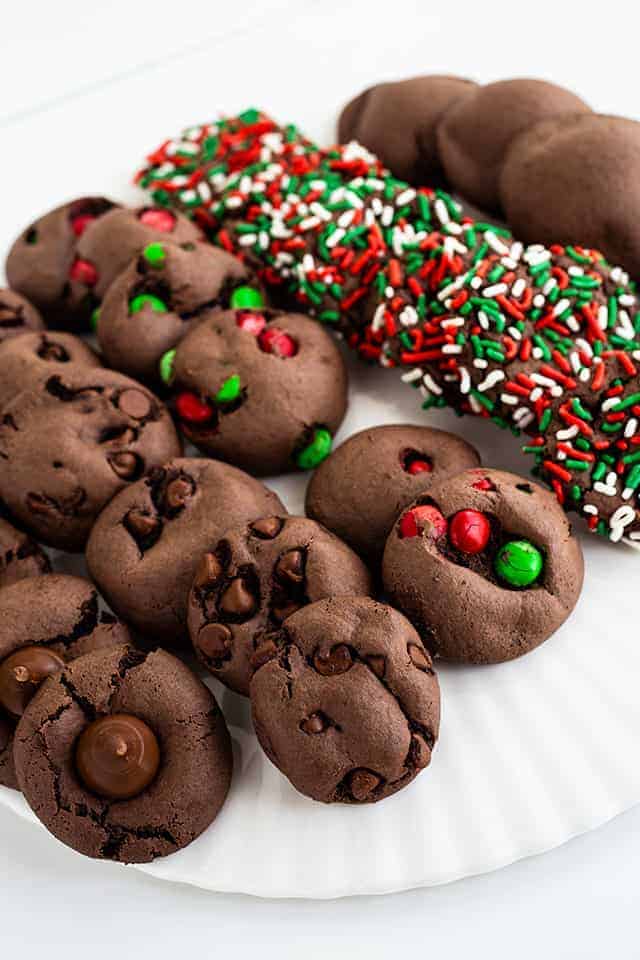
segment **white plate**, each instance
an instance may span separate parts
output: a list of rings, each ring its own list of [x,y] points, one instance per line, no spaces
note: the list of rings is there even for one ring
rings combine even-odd
[[[443,705],[442,733],[430,767],[407,789],[373,807],[323,806],[299,796],[261,752],[252,734],[247,702],[213,683],[234,738],[236,769],[229,799],[214,825],[187,849],[139,869],[162,879],[192,884],[206,889],[278,897],[328,897],[385,892],[441,883],[501,867],[525,856],[547,850],[607,820],[640,800],[640,767],[636,758],[640,735],[640,699],[637,692],[640,663],[637,615],[634,603],[640,584],[640,556],[585,534],[586,576],[583,596],[571,620],[542,647],[516,662],[492,667],[439,667]],[[398,382],[397,372],[363,368],[351,360],[351,408],[341,438],[367,425],[389,422],[425,422],[456,430],[479,447],[485,464],[525,472],[529,463],[518,453],[518,441],[491,425],[441,412],[421,415],[417,394]],[[297,475],[271,483],[291,511],[302,511],[306,478]],[[0,787],[0,802],[22,816],[33,818],[21,796]],[[76,559],[59,557],[66,569],[77,569]]]

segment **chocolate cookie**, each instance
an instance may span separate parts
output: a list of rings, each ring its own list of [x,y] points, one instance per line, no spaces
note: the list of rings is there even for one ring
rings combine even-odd
[[[200,318],[203,310],[216,306],[263,306],[264,299],[248,269],[236,258],[203,242],[178,244],[155,241],[147,245],[111,285],[99,313],[97,336],[107,364],[127,374],[145,380],[157,380],[162,376],[158,363],[163,355],[177,344]]]
[[[0,344],[8,339],[32,330],[40,330],[44,328],[43,320],[38,310],[22,295],[6,288],[0,288]]]
[[[436,127],[443,113],[457,100],[473,92],[476,83],[459,77],[434,75],[414,77],[400,81],[378,84],[365,90],[344,107],[338,122],[338,140],[342,143],[355,139],[374,152],[396,177],[418,185],[436,185],[443,180],[443,171],[437,148]]]
[[[322,802],[372,803],[399,791],[429,764],[439,729],[440,703],[439,686],[430,657],[413,627],[401,613],[368,597],[324,599],[297,612],[286,621],[279,632],[266,637],[254,656],[255,671],[250,688],[253,722],[260,743],[269,758],[301,793]]]
[[[506,157],[500,183],[500,194],[506,218],[522,240],[553,243],[577,243],[599,249],[614,263],[623,265],[635,279],[640,273],[640,242],[636,225],[640,214],[640,124],[632,120],[588,113],[550,118],[524,131],[513,143]]]
[[[94,351],[80,339],[71,334],[60,332],[34,332],[22,334],[0,343],[0,410],[19,393],[41,381],[43,377],[56,375],[65,376],[67,372],[66,365],[70,363],[87,368],[94,368],[102,366]]]
[[[153,394],[136,382],[113,371],[86,369],[70,365],[63,375],[55,374],[26,389],[6,405],[0,420],[0,496],[13,516],[40,541],[59,548],[74,551],[82,550],[97,514],[121,487],[136,480],[148,470],[181,453],[181,445],[167,410]]]
[[[178,344],[171,374],[173,405],[182,431],[199,449],[258,475],[274,474],[297,468],[309,469],[317,465],[330,451],[333,436],[345,414],[347,399],[347,373],[341,354],[328,333],[304,315],[270,310],[213,310]]]
[[[338,535],[369,561],[377,564],[381,559],[388,534],[401,509],[435,484],[481,462],[476,450],[459,437],[441,430],[411,425],[385,425],[364,430],[350,437],[327,458],[314,473],[307,488],[305,509],[308,515]]]
[[[188,667],[162,649],[144,654],[124,645],[81,656],[56,677],[49,677],[24,713],[17,729],[14,753],[18,783],[36,816],[61,842],[90,857],[126,862],[147,862],[185,847],[210,825],[224,803],[231,780],[232,756],[228,728],[212,694]]]
[[[84,324],[93,304],[91,296],[87,296],[88,290],[73,289],[73,274],[82,269],[74,266],[76,247],[79,239],[94,221],[117,205],[103,197],[82,197],[54,209],[31,224],[14,243],[9,252],[5,268],[10,287],[25,296],[43,313],[48,325],[72,329]]]
[[[87,563],[92,576],[114,609],[154,643],[173,644],[187,641],[187,599],[197,565],[204,551],[219,539],[230,524],[241,524],[270,513],[285,511],[279,498],[258,481],[234,467],[208,459],[176,459],[152,471],[149,475],[121,491],[105,508],[97,519],[87,545]]]
[[[496,663],[516,658],[541,644],[566,620],[577,602],[583,582],[583,553],[559,504],[550,492],[518,476],[500,470],[469,470],[433,486],[400,516],[388,539],[383,560],[383,580],[390,599],[413,621],[432,653],[457,662]]]
[[[18,530],[7,521],[0,517],[0,589],[20,580],[49,572],[50,568],[49,559],[39,545],[24,533]]]
[[[499,181],[505,156],[511,143],[518,134],[540,120],[563,114],[590,112],[588,105],[573,93],[557,85],[535,79],[512,79],[478,87],[467,96],[461,98],[444,113],[437,130],[437,139],[440,158],[449,183],[464,196],[485,209],[493,210],[499,208]]]
[[[0,636],[0,784],[17,789],[13,756],[14,733],[17,724],[40,685],[46,677],[63,669],[67,662],[94,650],[129,642],[130,636],[127,627],[110,614],[99,611],[97,592],[88,581],[71,575],[48,574],[24,579],[0,590],[0,621],[2,625]]]
[[[218,679],[237,692],[248,696],[251,671],[251,657],[265,634],[277,627],[299,608],[327,597],[346,596],[369,596],[372,591],[371,577],[364,564],[347,545],[314,521],[302,517],[268,516],[246,525],[229,529],[217,544],[211,544],[199,563],[189,600],[188,621],[190,636],[199,659]]]

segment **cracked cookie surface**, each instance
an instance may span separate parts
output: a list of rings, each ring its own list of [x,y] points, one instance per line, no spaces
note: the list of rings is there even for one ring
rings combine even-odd
[[[43,377],[57,375],[65,377],[70,363],[87,368],[102,367],[100,360],[90,347],[77,337],[72,334],[61,332],[31,332],[0,342],[0,411],[20,392],[39,382]]]
[[[301,793],[322,802],[374,803],[404,788],[429,763],[439,730],[440,702],[439,685],[430,658],[414,628],[402,614],[387,605],[365,598],[326,598],[293,614],[278,632],[266,637],[253,658],[257,668],[251,680],[251,707],[256,734],[268,757]]]
[[[314,520],[281,515],[264,517],[252,523],[229,529],[218,543],[211,544],[198,565],[188,604],[188,625],[195,651],[203,665],[227,686],[246,696],[250,693],[251,659],[265,632],[278,628],[287,617],[303,606],[326,597],[371,595],[372,589],[371,577],[363,562],[348,546]]]
[[[124,645],[84,656],[73,663],[62,673],[47,680],[22,716],[16,735],[15,758],[19,784],[34,813],[59,840],[87,856],[129,863],[151,861],[188,845],[213,822],[224,802],[231,781],[232,763],[231,743],[225,721],[212,694],[184,664],[163,650],[143,654]],[[76,743],[85,730],[100,717],[133,715],[152,730],[160,747],[160,765],[153,781],[134,798],[110,801],[91,792],[82,782],[76,766]]]
[[[30,331],[42,330],[45,325],[39,312],[28,299],[15,291],[7,288],[0,288],[0,344],[6,340]]]
[[[0,589],[20,580],[50,572],[50,561],[40,546],[26,534],[16,529],[12,524],[0,517]]]

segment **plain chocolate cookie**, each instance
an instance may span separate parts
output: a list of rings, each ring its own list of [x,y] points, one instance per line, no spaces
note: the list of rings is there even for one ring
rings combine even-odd
[[[453,76],[428,75],[410,78],[401,81],[378,84],[365,90],[344,107],[338,122],[338,141],[343,144],[353,139],[358,141],[378,156],[396,177],[414,184],[434,186],[443,181],[443,171],[437,149],[436,126],[442,115],[456,100],[471,93],[477,85],[473,81]]]
[[[538,646],[554,632],[571,613],[579,597],[583,580],[583,559],[580,544],[573,535],[566,515],[553,494],[519,476],[501,471],[476,469],[467,471],[433,486],[401,515],[389,536],[383,559],[383,581],[390,600],[413,621],[433,655],[460,662],[497,663],[516,658]]]
[[[630,119],[586,113],[547,119],[528,129],[514,141],[505,161],[500,182],[501,201],[510,226],[523,241],[576,244],[600,250],[612,263],[621,265],[636,278],[640,273],[640,242],[637,225],[640,217],[640,123]]]
[[[136,480],[150,469],[181,453],[181,445],[167,410],[153,394],[136,382],[116,372],[70,365],[63,375],[54,374],[22,392],[6,405],[0,418],[0,496],[13,516],[41,542],[70,551],[81,551],[98,513],[121,487]]]
[[[326,597],[345,596],[369,596],[372,592],[372,582],[368,570],[358,556],[345,544],[316,522],[303,517],[267,516],[252,523],[228,530],[217,544],[212,544],[200,561],[189,600],[188,621],[190,635],[198,658],[218,679],[237,692],[248,697],[252,655],[265,633],[276,628],[299,608]]]
[[[98,596],[92,584],[78,577],[59,574],[47,574],[22,580],[0,590],[0,724],[0,784],[17,789],[13,757],[14,731],[19,719],[44,679],[52,673],[60,671],[67,662],[92,651],[130,642],[128,628],[109,613],[99,611]]]
[[[38,310],[22,295],[6,288],[0,288],[0,344],[8,339],[33,330],[37,331],[44,329],[44,322]]]
[[[255,669],[250,689],[253,720],[258,739],[266,754],[300,792],[321,802],[372,803],[399,791],[429,764],[439,729],[440,703],[439,685],[431,661],[416,631],[402,614],[387,605],[365,598],[329,598],[313,604],[292,615],[277,633],[266,637],[254,656]]]
[[[36,543],[26,534],[18,530],[0,516],[0,589],[17,581],[30,577],[49,572],[50,568],[50,561],[40,546]]]
[[[335,449],[313,474],[307,489],[305,509],[308,515],[335,533],[373,564],[380,561],[389,532],[401,509],[436,483],[480,463],[480,457],[473,447],[457,436],[439,429],[408,425],[385,425],[367,429],[353,435]]]
[[[70,276],[76,257],[76,247],[80,238],[91,224],[117,205],[105,197],[82,197],[54,209],[31,224],[11,246],[5,267],[10,287],[27,297],[42,313],[48,325],[71,329],[83,326],[94,304],[88,289],[73,289],[73,282]]]
[[[23,715],[16,732],[14,753],[18,783],[35,814],[58,840],[87,856],[124,862],[147,862],[185,847],[212,823],[224,803],[230,784],[232,769],[231,743],[225,721],[212,694],[187,666],[164,650],[142,653],[124,645],[81,656],[57,676],[48,678]]]
[[[175,347],[197,321],[205,309],[217,306],[227,308],[237,299],[262,306],[264,300],[252,274],[237,258],[204,242],[188,242],[180,245],[167,241],[155,241],[147,245],[111,285],[100,308],[97,332],[99,343],[108,365],[129,375],[144,380],[160,380],[163,374],[158,364],[165,353]]]
[[[0,410],[21,391],[37,384],[48,375],[66,375],[66,364],[73,364],[88,368],[96,368],[102,365],[93,350],[79,338],[69,333],[48,331],[25,333],[0,343]]]
[[[440,157],[448,182],[465,197],[487,210],[499,209],[499,181],[506,152],[516,136],[540,120],[559,115],[590,111],[588,105],[573,93],[557,85],[540,80],[517,78],[477,87],[467,96],[461,98],[444,112],[437,129],[437,140]]]
[[[240,524],[274,512],[286,512],[278,497],[257,480],[235,468],[217,461],[193,458],[173,460],[121,491],[105,508],[97,519],[87,545],[87,563],[91,574],[115,611],[155,643],[176,644],[187,642],[187,600],[197,565],[204,551],[217,542],[230,524]]]

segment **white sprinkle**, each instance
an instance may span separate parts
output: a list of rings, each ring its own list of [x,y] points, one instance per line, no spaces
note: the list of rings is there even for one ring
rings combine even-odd
[[[620,402],[620,398],[618,396],[614,396],[607,399],[602,402],[601,406],[601,410],[603,413],[607,412],[614,407]]]
[[[545,304],[545,298],[543,294],[538,293],[534,297],[532,302],[534,307],[538,308],[542,308]]]
[[[499,283],[486,287],[483,291],[483,296],[487,298],[491,298],[508,292],[508,288],[507,284],[503,283]]]
[[[513,261],[519,261],[522,257],[524,248],[521,242],[517,241],[512,244],[510,251],[510,255]]]
[[[320,218],[316,216],[307,217],[298,224],[298,229],[303,231],[312,230],[316,228],[321,222]]]
[[[488,361],[482,358],[474,358],[473,362],[473,366],[478,369],[488,369]]]
[[[508,327],[508,332],[513,339],[519,341],[522,339],[522,334],[520,330],[513,326]]]
[[[470,394],[469,397],[469,402],[471,409],[474,414],[481,414],[483,407],[474,395]]]
[[[409,327],[415,326],[418,321],[418,315],[416,310],[412,305],[408,305],[403,308],[398,318],[402,326]]]
[[[442,301],[446,300],[450,296],[464,285],[465,280],[465,276],[463,275],[448,285],[441,291],[438,294],[438,299]]]
[[[635,307],[636,303],[636,299],[633,295],[627,294],[621,294],[618,298],[619,304],[624,307]]]
[[[395,200],[396,206],[402,206],[410,202],[414,199],[416,195],[416,191],[412,188],[408,188],[401,193],[397,195]]]
[[[506,393],[502,393],[500,398],[502,402],[508,405],[513,406],[517,405],[519,401],[517,397],[514,395]]]
[[[480,392],[484,392],[490,389],[500,382],[505,379],[505,375],[503,371],[497,369],[490,372],[482,382],[478,384],[477,388]]]
[[[442,199],[439,196],[434,203],[434,211],[437,217],[441,224],[445,224],[449,222],[450,216],[446,206]]]
[[[553,311],[553,316],[558,316],[567,310],[571,305],[570,299],[565,298],[561,298],[555,305]]]
[[[386,205],[383,210],[381,221],[381,225],[385,227],[390,226],[393,221],[394,215],[394,211],[392,205]]]
[[[328,248],[332,248],[339,244],[342,239],[345,235],[346,231],[341,228],[337,228],[330,236],[326,241],[326,245]]]
[[[580,323],[573,314],[565,321],[570,330],[575,333],[580,330]]]
[[[540,360],[543,356],[543,352],[541,348],[536,346],[532,350],[532,355],[535,359]]]
[[[409,371],[408,371],[401,375],[401,381],[405,383],[412,383],[422,378],[422,370],[417,367]]]
[[[588,382],[590,378],[590,372],[589,368],[585,367],[580,371],[579,376],[579,380],[584,383]]]
[[[438,396],[442,395],[442,388],[437,384],[433,378],[429,373],[425,373],[423,377],[423,382],[429,391]]]
[[[487,315],[484,311],[479,311],[478,318],[479,323],[482,328],[483,329],[488,331],[490,328],[490,324]]]
[[[487,231],[485,234],[485,240],[493,250],[499,254],[508,255],[509,249],[497,235],[491,231]]]
[[[510,270],[515,270],[519,264],[510,256],[503,256],[500,261],[501,265]]]
[[[534,403],[543,395],[543,391],[541,387],[535,387],[531,392],[529,398],[530,402]]]
[[[607,485],[615,487],[617,486],[617,475],[614,471],[610,471],[606,477],[606,481]]]
[[[607,496],[615,496],[617,492],[616,488],[608,486],[602,482],[596,481],[593,485],[593,489],[597,492],[601,493]]]
[[[608,319],[608,315],[607,306],[601,305],[598,310],[598,324],[601,330],[606,330],[607,326]]]
[[[523,429],[527,427],[535,418],[534,413],[527,408],[523,407],[514,414],[514,420],[516,420],[518,426]]]
[[[637,430],[638,426],[638,422],[637,418],[631,418],[627,423],[624,430],[624,437],[629,438],[634,436]]]
[[[442,348],[442,353],[446,355],[456,355],[462,353],[462,345],[456,344],[445,344]]]
[[[460,390],[461,394],[466,395],[469,393],[471,386],[471,381],[469,373],[466,367],[460,367],[460,373],[461,377],[460,382]]]
[[[257,241],[257,234],[245,234],[240,236],[237,243],[241,246],[253,246]]]
[[[556,438],[561,441],[569,440],[578,435],[579,431],[578,427],[574,425],[569,427],[561,430],[556,431]]]
[[[546,282],[543,287],[543,295],[548,296],[551,291],[557,286],[557,281],[554,277],[550,277]]]
[[[587,514],[594,515],[598,515],[598,509],[595,505],[591,504],[585,504],[583,507],[583,512]]]
[[[347,228],[351,225],[356,211],[348,210],[343,212],[340,216],[337,221],[337,225],[342,228]]]
[[[470,282],[470,286],[475,290],[477,290],[482,286],[483,280],[480,276],[474,276]]]
[[[525,281],[523,278],[519,278],[519,279],[515,281],[511,289],[511,294],[515,299],[519,299],[521,295],[524,291],[526,287]]]

